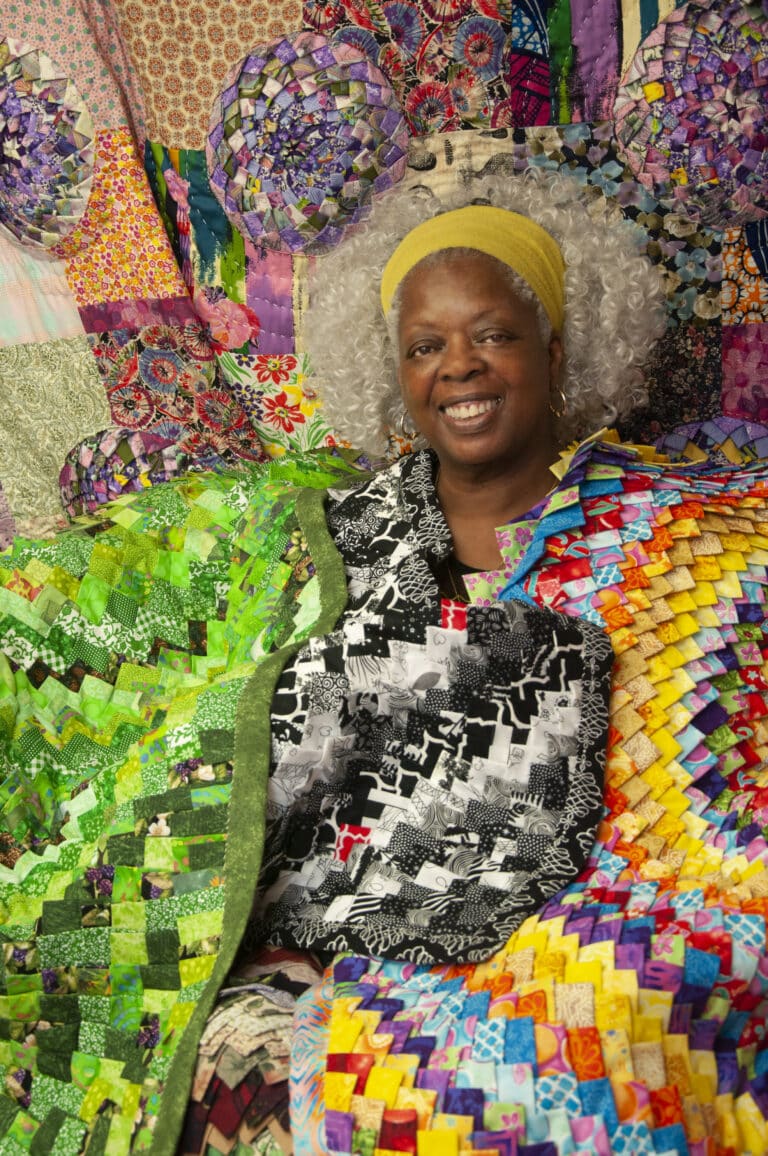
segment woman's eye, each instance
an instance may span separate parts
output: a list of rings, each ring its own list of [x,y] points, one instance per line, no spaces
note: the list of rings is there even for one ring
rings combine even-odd
[[[510,334],[502,331],[495,331],[493,332],[481,335],[480,340],[487,343],[496,344],[501,344],[510,339]]]
[[[412,357],[422,357],[427,355],[433,351],[434,346],[430,344],[424,343],[411,348],[410,355]]]

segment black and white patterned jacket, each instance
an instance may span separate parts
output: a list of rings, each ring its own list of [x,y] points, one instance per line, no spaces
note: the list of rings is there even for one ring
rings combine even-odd
[[[348,608],[331,634],[310,641],[282,672],[272,706],[272,768],[268,798],[266,843],[255,925],[262,940],[328,953],[346,950],[417,962],[482,960],[497,950],[524,919],[575,878],[586,863],[600,819],[612,650],[598,627],[515,601],[458,610],[443,603],[432,571],[451,550],[451,538],[435,492],[436,458],[427,451],[408,456],[356,489],[330,494],[327,521],[346,568],[349,592]]]

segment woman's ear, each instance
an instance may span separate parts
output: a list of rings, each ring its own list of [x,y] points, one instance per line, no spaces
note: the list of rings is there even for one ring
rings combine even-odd
[[[557,334],[553,334],[550,339],[548,348],[549,356],[549,366],[550,386],[555,386],[559,384],[561,378],[563,357],[563,346],[561,337]]]

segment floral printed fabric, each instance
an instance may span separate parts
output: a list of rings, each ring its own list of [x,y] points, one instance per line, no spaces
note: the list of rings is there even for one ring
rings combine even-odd
[[[226,386],[243,409],[259,438],[265,453],[271,457],[279,457],[288,452],[337,445],[337,439],[324,417],[322,402],[309,378],[309,367],[307,356],[257,354],[223,353],[218,359]]]
[[[765,267],[760,267],[749,243],[748,230],[729,229],[723,235],[723,284],[722,289],[723,323],[734,325],[768,321],[768,279]]]
[[[126,120],[125,96],[116,80],[118,46],[113,43],[113,52],[107,57],[101,36],[109,22],[108,6],[99,0],[82,0],[76,5],[63,0],[36,0],[35,4],[21,0],[8,0],[2,7],[2,34],[30,43],[50,57],[66,76],[75,82],[96,125],[102,129],[124,127]]]
[[[100,132],[97,137],[97,166],[87,210],[79,224],[56,251],[66,258],[67,280],[78,306],[98,305],[104,302],[151,298],[176,297],[187,292],[161,221],[133,140],[128,129]]]
[[[655,348],[645,374],[649,397],[647,405],[618,424],[622,438],[630,442],[653,444],[681,423],[714,417],[723,411],[739,413],[731,408],[732,390],[726,396],[723,373],[724,342],[730,327],[722,327],[717,321],[697,324],[691,320],[665,332]],[[740,417],[757,416],[741,412]]]
[[[730,415],[762,422],[768,421],[768,392],[765,387],[768,380],[768,321],[741,325],[724,326],[722,331],[723,353],[722,366],[723,374],[722,391],[723,411]]]
[[[418,135],[464,128],[548,123],[550,114],[546,6],[535,0],[527,0],[514,6],[511,14],[493,0],[425,0],[420,5],[409,0],[389,0],[381,6],[368,0],[346,3],[309,0],[304,4],[304,23],[331,38],[333,42],[354,45],[383,71],[402,103],[411,131]]]
[[[196,457],[214,453],[230,460],[243,458],[254,461],[263,458],[262,446],[243,409],[233,396],[219,381],[215,354],[204,329],[199,323],[191,322],[183,326],[157,324],[143,327],[134,337],[121,330],[91,336],[93,352],[104,379],[113,424],[120,429],[150,432],[176,446],[178,451]]]
[[[665,283],[671,324],[689,323],[703,327],[720,317],[720,289],[722,277],[721,232],[664,207],[635,177],[626,161],[619,154],[612,123],[597,123],[511,129],[493,134],[471,133],[442,134],[424,141],[412,141],[409,170],[403,181],[411,187],[425,186],[438,192],[454,188],[469,172],[481,172],[487,175],[524,172],[529,167],[570,174],[583,186],[585,201],[604,197],[617,215],[628,219],[651,260],[659,266]]]

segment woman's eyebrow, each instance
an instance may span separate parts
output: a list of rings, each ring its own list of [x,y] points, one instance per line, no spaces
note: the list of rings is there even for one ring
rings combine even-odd
[[[401,316],[401,325],[404,330],[408,325],[429,326],[441,326],[447,324],[438,314],[433,319],[430,315],[424,316],[418,314],[414,317],[404,312]],[[471,324],[477,324],[487,319],[492,320],[497,319],[503,307],[494,305],[473,315],[469,320]],[[514,319],[510,316],[510,321]]]

